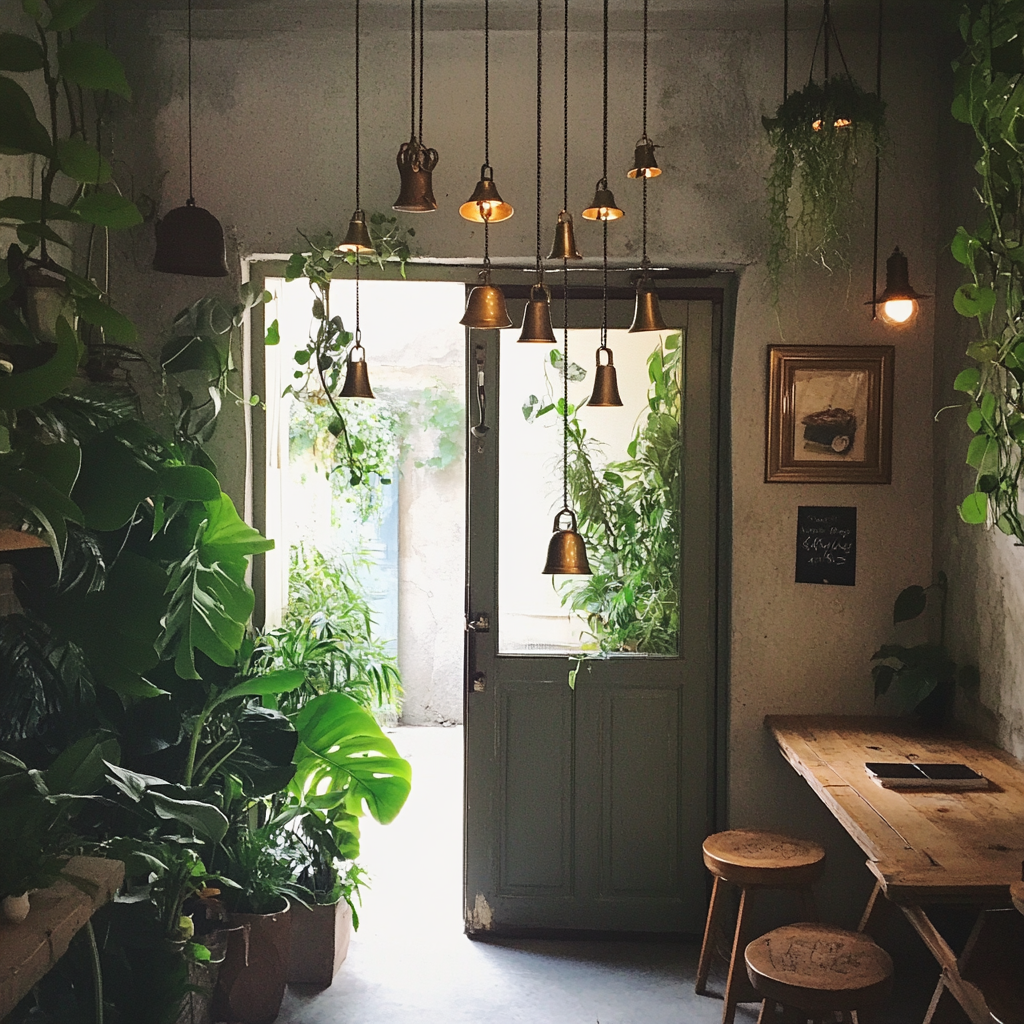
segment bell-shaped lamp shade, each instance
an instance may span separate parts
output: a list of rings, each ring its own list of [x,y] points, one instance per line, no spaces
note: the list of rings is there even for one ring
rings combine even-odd
[[[514,213],[513,207],[502,199],[493,181],[493,169],[486,164],[481,167],[481,176],[470,198],[460,206],[460,215],[468,221],[495,223],[509,219]]]
[[[336,249],[336,253],[350,253],[360,255],[372,255],[375,250],[367,228],[364,211],[356,210],[352,215],[346,236]]]
[[[197,206],[193,198],[189,198],[185,205],[171,210],[156,225],[156,249],[153,264],[154,269],[161,272],[203,277],[222,277],[228,275],[223,229],[215,216],[205,209]]]
[[[483,282],[472,289],[468,298],[466,310],[459,324],[476,329],[502,329],[512,327],[513,323],[508,313],[504,294],[500,288],[491,284],[489,276],[485,276]]]
[[[402,144],[396,158],[401,183],[399,196],[393,205],[393,210],[410,213],[426,213],[436,211],[437,203],[432,190],[432,172],[438,161],[438,155],[436,150],[424,147],[418,140],[414,139]]]
[[[346,378],[340,394],[341,397],[350,398],[362,398],[375,399],[370,385],[364,351],[361,341],[357,340],[350,350],[347,361]],[[355,359],[358,351],[359,358]]]
[[[886,269],[886,287],[880,296],[864,304],[876,306],[879,317],[886,323],[893,326],[902,326],[910,323],[917,315],[919,301],[930,297],[917,293],[910,284],[908,262],[906,257],[897,246],[887,260]]]
[[[645,134],[636,144],[632,168],[627,173],[627,178],[634,179],[640,177],[654,178],[662,173],[656,161],[655,152],[656,146]]]
[[[602,345],[596,351],[596,365],[594,386],[587,406],[594,407],[621,407],[623,403],[620,397],[617,385],[617,377],[611,350]],[[607,363],[603,364],[601,360],[602,351],[607,355]]]
[[[590,207],[583,211],[582,216],[586,219],[594,221],[608,221],[620,219],[624,216],[624,211],[617,206],[614,195],[608,187],[606,180],[602,179],[597,185],[594,198]]]
[[[535,284],[531,289],[530,299],[525,309],[521,335],[517,341],[521,343],[538,343],[553,344],[557,343],[552,327],[550,313],[550,298],[547,290],[542,284]]]
[[[553,534],[549,542],[546,564],[542,570],[543,574],[556,575],[591,575],[584,539],[577,531],[577,522],[575,514],[569,508],[564,508],[556,515],[553,526]],[[568,527],[562,527],[563,517],[568,517],[569,523]]]
[[[643,274],[637,282],[634,318],[628,333],[663,331],[670,329],[661,316],[659,297],[653,283],[647,275]]]
[[[556,260],[583,259],[575,241],[572,214],[563,209],[559,214],[552,246],[547,259]]]

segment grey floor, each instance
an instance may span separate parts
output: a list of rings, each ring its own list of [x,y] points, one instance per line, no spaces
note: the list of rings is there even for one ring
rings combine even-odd
[[[694,995],[693,987],[698,951],[696,944],[637,942],[571,942],[547,940],[475,942],[464,937],[461,915],[462,829],[462,737],[460,728],[400,728],[392,736],[414,768],[415,780],[411,797],[399,818],[386,828],[368,820],[363,831],[363,859],[374,880],[364,899],[361,928],[353,939],[349,956],[331,988],[318,992],[289,989],[279,1024],[513,1024],[719,1024],[722,1000]],[[922,1019],[917,993],[909,1005],[875,1020],[903,1024]],[[756,1004],[740,1006],[736,1024],[750,1024],[757,1019]],[[721,975],[712,986],[721,992]]]

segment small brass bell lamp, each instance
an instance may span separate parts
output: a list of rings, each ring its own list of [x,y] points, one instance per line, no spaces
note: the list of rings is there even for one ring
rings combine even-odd
[[[357,209],[352,215],[346,236],[336,249],[336,253],[351,253],[359,255],[369,255],[374,253],[375,249],[369,235],[365,220],[365,214],[361,209]]]
[[[491,283],[489,268],[482,273],[482,283],[474,287],[470,293],[465,312],[460,324],[475,329],[503,329],[512,327],[513,323],[508,313],[504,294],[501,289]]]
[[[553,332],[550,311],[550,297],[547,289],[542,283],[532,285],[530,299],[525,309],[521,335],[517,341],[521,343],[535,343],[556,344],[557,340]]]
[[[588,562],[584,538],[578,533],[575,513],[566,506],[556,515],[553,525],[553,534],[549,542],[546,564],[542,570],[543,574],[556,575],[591,575],[592,571]],[[569,524],[566,528],[562,526],[563,517],[568,517]]]
[[[654,151],[657,147],[645,134],[638,141],[635,148],[633,167],[627,173],[628,178],[633,179],[640,177],[652,178],[660,175],[662,171],[657,164]]]
[[[617,206],[614,195],[608,187],[607,180],[603,178],[597,184],[594,198],[590,207],[583,211],[582,216],[586,219],[594,221],[610,221],[619,219],[624,216],[624,211]]]
[[[401,145],[396,160],[400,175],[401,184],[399,197],[393,205],[393,210],[410,213],[427,213],[437,210],[437,203],[432,190],[432,172],[438,161],[438,151],[422,146],[415,138]]]
[[[358,330],[356,340],[349,352],[346,369],[346,378],[339,396],[347,398],[363,398],[374,399],[368,376],[365,354]],[[359,359],[355,358],[358,351]]]
[[[555,233],[548,259],[554,260],[583,259],[582,255],[579,251],[575,242],[573,221],[571,213],[563,209],[558,216]]]
[[[603,343],[596,351],[596,365],[594,386],[588,403],[589,407],[619,407],[623,405],[618,391],[616,370],[614,366],[612,351]],[[601,360],[602,351],[607,355],[607,364],[603,364]]]
[[[886,267],[886,286],[884,291],[874,299],[864,304],[875,306],[879,316],[885,323],[894,326],[909,324],[915,317],[918,311],[918,301],[930,297],[917,293],[910,284],[907,258],[897,246],[887,260]]]
[[[629,329],[629,333],[664,331],[670,329],[661,316],[659,298],[653,282],[645,270],[637,282],[635,308],[633,321]]]
[[[470,221],[495,223],[509,219],[514,213],[513,207],[502,199],[493,181],[493,170],[487,163],[481,167],[481,176],[470,198],[460,206],[460,216]]]

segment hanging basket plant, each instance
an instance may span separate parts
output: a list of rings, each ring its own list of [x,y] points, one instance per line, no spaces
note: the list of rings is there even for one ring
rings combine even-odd
[[[848,222],[856,175],[864,152],[876,153],[883,143],[885,103],[875,94],[866,92],[846,73],[827,79],[822,85],[811,78],[804,88],[787,96],[773,118],[761,118],[774,153],[768,180],[769,238],[767,268],[776,293],[785,264],[806,255],[828,267],[843,262]]]

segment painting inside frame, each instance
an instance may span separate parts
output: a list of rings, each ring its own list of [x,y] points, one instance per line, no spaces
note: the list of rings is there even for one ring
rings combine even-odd
[[[894,350],[891,346],[770,346],[769,351],[769,386],[766,440],[766,482],[890,483],[891,477],[892,387]]]

